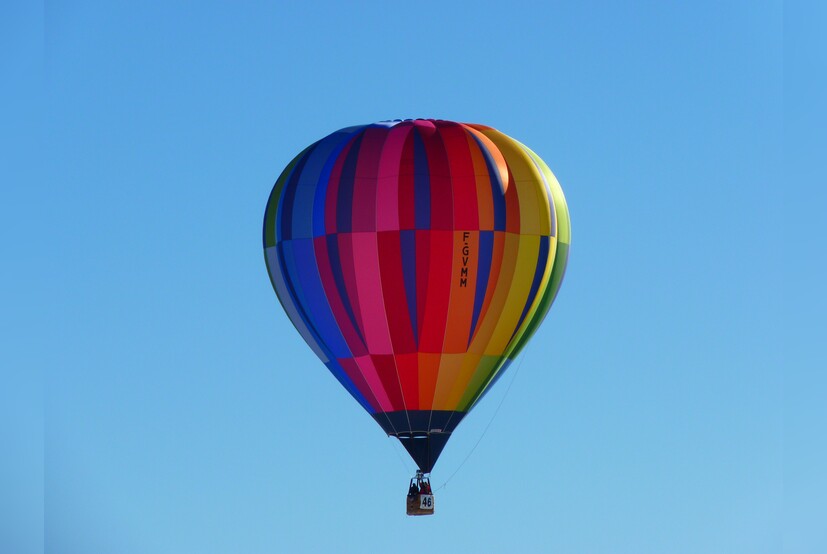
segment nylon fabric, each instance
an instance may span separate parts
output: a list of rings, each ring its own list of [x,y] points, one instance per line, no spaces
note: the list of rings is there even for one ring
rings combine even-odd
[[[562,189],[548,166],[530,149],[492,127],[439,120],[396,120],[342,129],[312,144],[291,161],[275,183],[266,208],[263,233],[266,266],[280,303],[298,332],[346,389],[391,434],[408,436],[407,450],[430,470],[453,429],[509,366],[548,312],[563,279],[570,243],[569,215]],[[411,442],[414,436],[432,436],[427,442]],[[419,451],[433,441],[439,451]]]

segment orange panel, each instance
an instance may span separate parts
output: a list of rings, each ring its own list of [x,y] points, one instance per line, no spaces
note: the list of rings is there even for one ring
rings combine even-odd
[[[450,296],[443,351],[445,353],[462,353],[467,352],[476,288],[479,252],[479,231],[454,231],[453,266],[451,277]]]
[[[419,410],[431,410],[433,406],[433,402],[439,370],[441,354],[429,353],[418,353],[419,369]]]

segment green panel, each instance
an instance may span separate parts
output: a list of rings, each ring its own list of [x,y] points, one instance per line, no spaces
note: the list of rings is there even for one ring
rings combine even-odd
[[[264,221],[264,248],[275,246],[277,234],[276,229],[278,210],[278,205],[281,198],[282,191],[292,173],[293,169],[300,159],[310,150],[314,147],[316,142],[305,149],[292,160],[279,176],[270,194],[267,204]]]
[[[523,145],[542,172],[551,194],[557,221],[557,246],[552,267],[551,274],[538,306],[531,319],[525,326],[525,330],[515,337],[514,343],[506,351],[506,355],[511,358],[515,358],[534,334],[550,309],[562,283],[569,255],[571,236],[570,217],[565,197],[559,183],[545,162],[531,150]]]
[[[480,396],[506,360],[505,356],[483,356],[480,361],[478,368],[466,388],[465,392],[460,400],[456,411],[468,411]]]

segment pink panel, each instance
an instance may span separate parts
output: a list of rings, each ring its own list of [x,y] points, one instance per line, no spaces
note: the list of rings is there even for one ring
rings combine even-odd
[[[338,191],[344,163],[354,142],[353,138],[340,153],[334,164],[331,174],[329,178],[328,187],[325,196],[325,231],[329,234],[338,232],[337,225],[336,214],[338,198]]]
[[[377,203],[376,192],[380,153],[388,133],[387,128],[368,128],[364,133],[357,162],[354,182],[352,212],[352,231],[374,231],[376,227],[376,217]]]
[[[420,134],[424,137],[430,136],[432,134],[436,131],[436,126],[434,122],[429,120],[418,119],[413,121],[413,123],[419,130]]]
[[[362,356],[353,358],[359,368],[361,373],[379,404],[380,412],[393,411],[393,405],[390,401],[372,360],[370,356]]]
[[[384,305],[378,251],[377,237],[376,233],[353,233],[351,237],[353,248],[354,265],[363,330],[369,353],[374,354],[393,354]]]
[[[410,124],[403,123],[396,126],[391,129],[384,146],[379,163],[377,197],[377,230],[400,230],[398,207],[399,179],[402,154],[403,148],[412,128]]]
[[[328,237],[323,236],[314,238],[314,246],[319,273],[327,299],[335,319],[353,356],[368,354],[366,348],[359,336],[357,331],[347,314],[344,304],[334,279],[327,243]]]
[[[341,358],[337,360],[344,370],[346,374],[374,409],[378,409],[380,405],[360,369],[357,363],[354,359],[346,358]]]
[[[352,239],[352,233],[341,233],[336,236],[338,242],[340,258],[340,265],[342,272],[342,278],[344,282],[347,296],[359,329],[364,338],[364,325],[360,308],[356,274],[354,254]]]

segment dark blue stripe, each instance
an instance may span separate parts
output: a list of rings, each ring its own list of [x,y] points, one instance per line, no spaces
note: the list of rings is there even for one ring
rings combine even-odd
[[[416,269],[416,239],[414,230],[402,230],[400,233],[400,245],[403,276],[409,315],[411,322],[415,342],[418,347],[417,310]]]
[[[337,232],[352,232],[352,227],[353,199],[353,194],[356,168],[360,149],[364,133],[360,132],[348,154],[344,164],[338,190],[336,228]]]
[[[326,365],[334,376],[370,414],[374,412],[369,403],[357,389],[338,362],[328,346],[322,338],[306,312],[306,305],[301,301],[300,290],[296,288],[297,271],[290,241],[278,243],[276,251],[283,274],[285,287],[300,318],[307,328],[316,343],[328,359]]]
[[[546,236],[540,236],[540,247],[538,255],[538,261],[542,261],[545,263],[538,263],[536,268],[535,273],[525,306],[519,320],[509,341],[513,339],[527,314],[535,298],[541,282],[546,266],[550,261],[549,257],[550,237]]]
[[[424,144],[418,130],[415,130],[413,134],[414,138],[414,165],[415,229],[430,230],[430,205],[431,201],[430,178],[427,156]]]
[[[313,205],[312,230],[314,237],[324,235],[326,231],[325,218],[326,199],[330,183],[330,177],[337,160],[344,149],[352,140],[355,135],[365,129],[366,126],[360,126],[340,130],[328,136],[325,140],[331,140],[338,141],[338,143],[328,156],[320,175],[316,189]]]
[[[312,238],[303,238],[290,241],[298,275],[297,281],[303,292],[306,301],[305,308],[312,319],[319,334],[332,352],[335,358],[349,358],[353,356],[340,330],[327,299],[316,262],[316,254]]]
[[[298,315],[306,327],[316,343],[328,359],[333,359],[334,356],[327,345],[322,339],[306,310],[307,306],[302,290],[296,284],[298,281],[298,273],[292,249],[292,241],[280,241],[277,245],[277,253],[285,287],[296,310]]]
[[[482,153],[485,160],[490,181],[492,193],[494,213],[494,230],[505,231],[506,225],[505,187],[501,180],[496,164],[486,146],[475,137],[474,138]]]
[[[330,360],[326,365],[331,372],[345,389],[351,394],[368,413],[372,415],[376,413],[376,409],[373,408],[365,397],[361,393],[355,385],[350,379],[340,364],[337,360]]]
[[[509,358],[506,358],[497,373],[477,399],[473,402],[469,408],[469,410],[478,404],[488,393],[500,379],[505,373],[508,368],[511,364],[513,360]]]
[[[479,231],[479,249],[477,269],[477,280],[472,319],[469,333],[468,342],[469,347],[473,337],[484,300],[490,276],[492,261],[494,241],[494,231]]]
[[[329,261],[332,269],[333,278],[336,286],[339,297],[342,302],[347,315],[351,322],[360,340],[367,351],[366,342],[361,332],[352,307],[344,280],[338,243],[338,237],[335,233],[326,237]]]
[[[305,154],[296,165],[284,189],[282,199],[279,204],[277,222],[277,227],[279,234],[276,241],[292,239],[292,224],[295,200],[299,179],[306,163],[318,143],[315,143]]]

